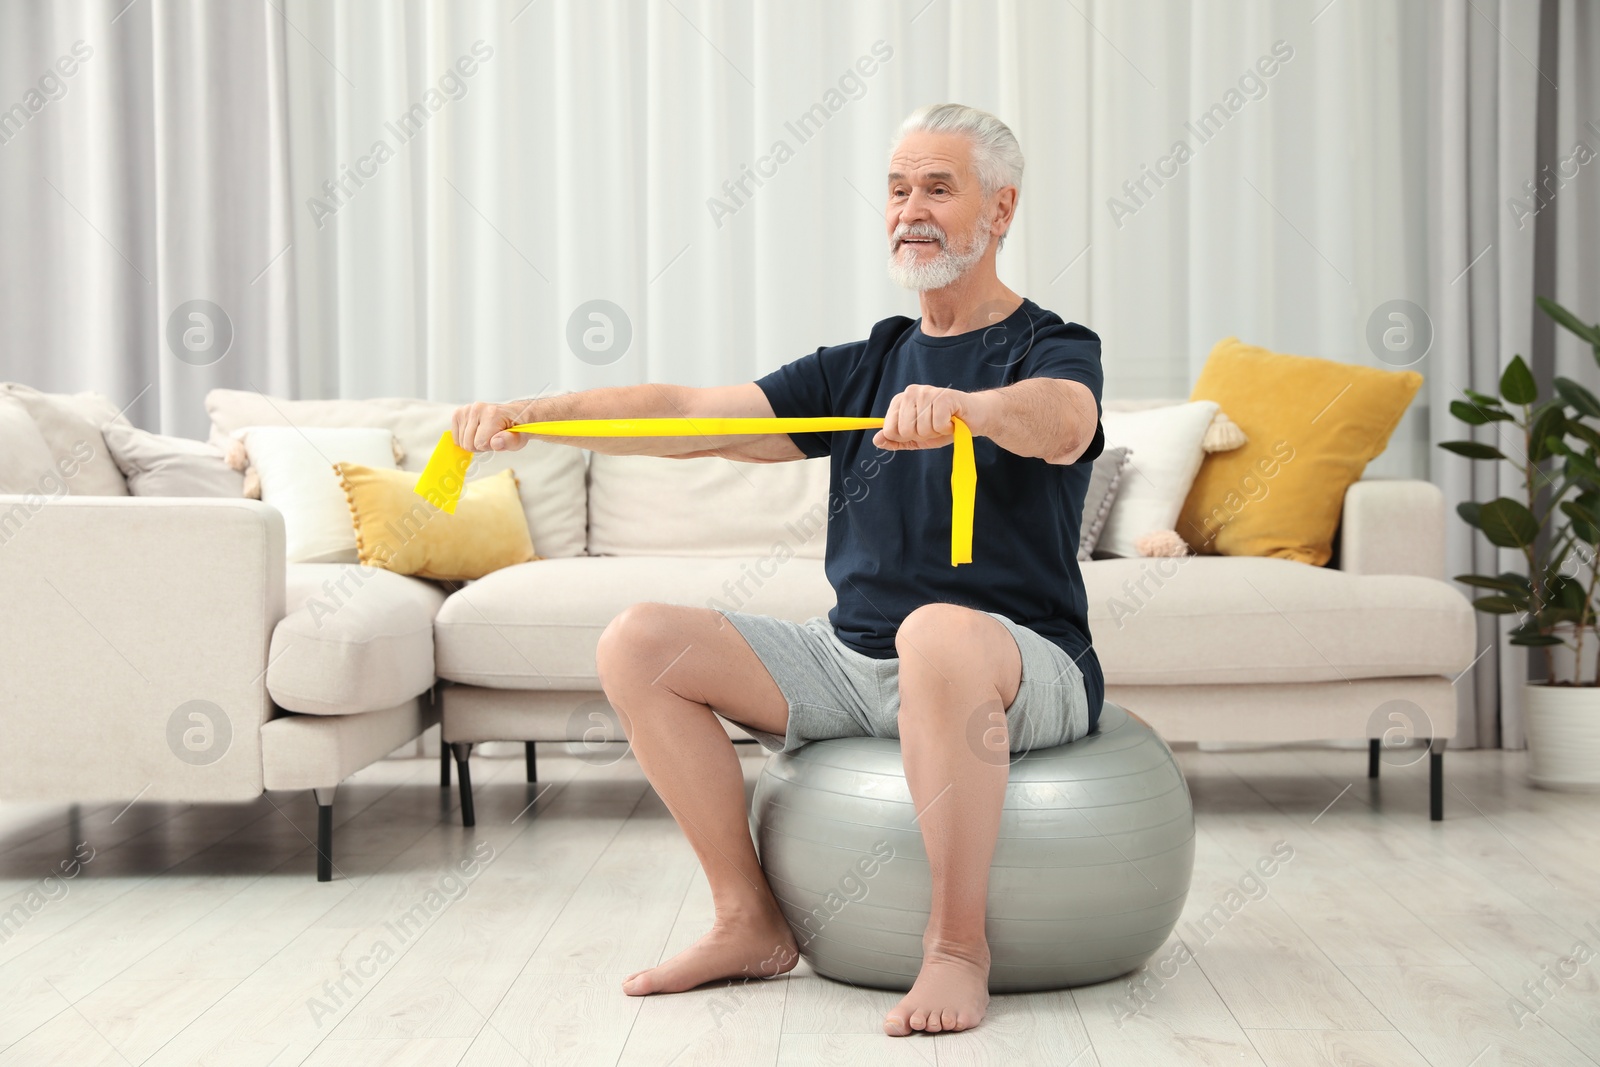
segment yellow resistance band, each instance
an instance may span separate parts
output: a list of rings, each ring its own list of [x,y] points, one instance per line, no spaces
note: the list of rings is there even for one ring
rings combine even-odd
[[[812,418],[661,418],[574,420],[535,422],[508,427],[509,431],[548,436],[585,437],[635,437],[714,436],[823,432],[882,428],[883,418],[818,417]],[[951,480],[952,500],[951,565],[970,563],[976,487],[976,473],[971,431],[960,419],[952,418],[954,453]],[[465,474],[474,454],[456,444],[451,432],[445,431],[417,482],[415,492],[449,514],[454,512],[465,482]]]

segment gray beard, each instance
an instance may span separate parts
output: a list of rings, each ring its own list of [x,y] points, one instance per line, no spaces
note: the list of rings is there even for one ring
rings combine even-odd
[[[967,250],[959,253],[944,249],[929,263],[901,263],[896,253],[891,252],[888,258],[887,269],[891,280],[904,288],[918,292],[942,289],[959,280],[986,252],[991,237],[985,221],[980,218],[969,238]]]

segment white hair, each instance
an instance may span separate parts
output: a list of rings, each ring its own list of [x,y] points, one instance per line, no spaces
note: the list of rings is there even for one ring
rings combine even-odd
[[[1024,159],[1017,139],[1010,128],[993,114],[961,104],[948,103],[925,106],[916,110],[903,121],[891,146],[891,154],[908,133],[919,131],[963,134],[973,144],[972,163],[986,198],[1007,185],[1020,188],[1024,165]]]

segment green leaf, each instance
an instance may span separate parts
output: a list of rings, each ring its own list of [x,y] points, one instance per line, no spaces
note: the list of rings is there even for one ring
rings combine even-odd
[[[1529,458],[1536,463],[1547,458],[1552,454],[1547,441],[1551,437],[1559,438],[1564,436],[1567,419],[1560,405],[1556,404],[1545,408],[1534,418],[1531,430],[1531,446]]]
[[[1554,321],[1579,337],[1592,346],[1600,346],[1600,326],[1586,325],[1573,314],[1558,303],[1543,297],[1536,297],[1536,304]]]
[[[1581,583],[1565,576],[1561,576],[1552,581],[1547,592],[1549,601],[1563,611],[1578,611],[1586,600],[1585,590]]]
[[[1565,402],[1576,410],[1579,415],[1591,418],[1600,418],[1600,398],[1576,381],[1562,377],[1555,377],[1553,386]]]
[[[1470,425],[1483,425],[1493,421],[1514,421],[1514,416],[1500,407],[1497,400],[1492,406],[1455,400],[1450,402],[1450,410],[1453,416]]]
[[[1468,398],[1485,407],[1498,407],[1500,403],[1500,398],[1470,389],[1463,389],[1462,391]]]
[[[1524,548],[1532,544],[1538,536],[1540,524],[1524,505],[1513,499],[1502,497],[1483,504],[1479,513],[1480,527],[1491,542],[1499,547],[1512,548]]]
[[[1522,606],[1506,597],[1500,596],[1488,596],[1475,599],[1472,604],[1477,610],[1500,615],[1515,613],[1522,610]]]
[[[1574,452],[1567,455],[1564,462],[1564,473],[1567,479],[1583,487],[1591,489],[1600,489],[1600,468],[1590,458]]]
[[[1521,635],[1513,634],[1509,639],[1509,643],[1521,646],[1545,647],[1559,645],[1564,643],[1561,639],[1552,635],[1538,634],[1531,634]]]
[[[1453,441],[1440,443],[1439,447],[1470,459],[1498,459],[1503,460],[1509,458],[1492,446],[1471,441]]]
[[[1600,541],[1600,523],[1584,508],[1572,501],[1563,501],[1560,505],[1561,511],[1571,519],[1573,532],[1585,543],[1593,545]]]
[[[1500,390],[1505,402],[1523,405],[1532,404],[1537,398],[1537,387],[1530,370],[1520,355],[1515,355],[1502,374]]]
[[[1478,529],[1482,528],[1481,515],[1482,504],[1471,501],[1463,501],[1457,505],[1458,515],[1469,525]]]
[[[1567,428],[1569,433],[1579,438],[1592,449],[1600,451],[1600,431],[1577,420],[1569,420]]]
[[[1472,587],[1501,590],[1519,596],[1525,600],[1531,589],[1530,581],[1524,576],[1507,573],[1499,576],[1471,575],[1473,574],[1455,576],[1454,580]]]

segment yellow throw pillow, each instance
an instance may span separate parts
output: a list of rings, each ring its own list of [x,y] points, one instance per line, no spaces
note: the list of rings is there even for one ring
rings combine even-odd
[[[536,555],[519,495],[515,473],[509,469],[467,484],[454,514],[447,514],[414,493],[418,473],[375,468],[350,463],[336,463],[336,468],[352,513],[360,562],[398,573],[439,580],[476,579],[501,568],[542,558]]]
[[[1181,511],[1177,532],[1198,553],[1278,557],[1320,566],[1329,561],[1346,489],[1360,477],[1367,463],[1381,453],[1424,378],[1414,371],[1389,371],[1312,357],[1278,354],[1228,337],[1214,346],[1189,399],[1216,401],[1249,439],[1242,448],[1206,455]]]

